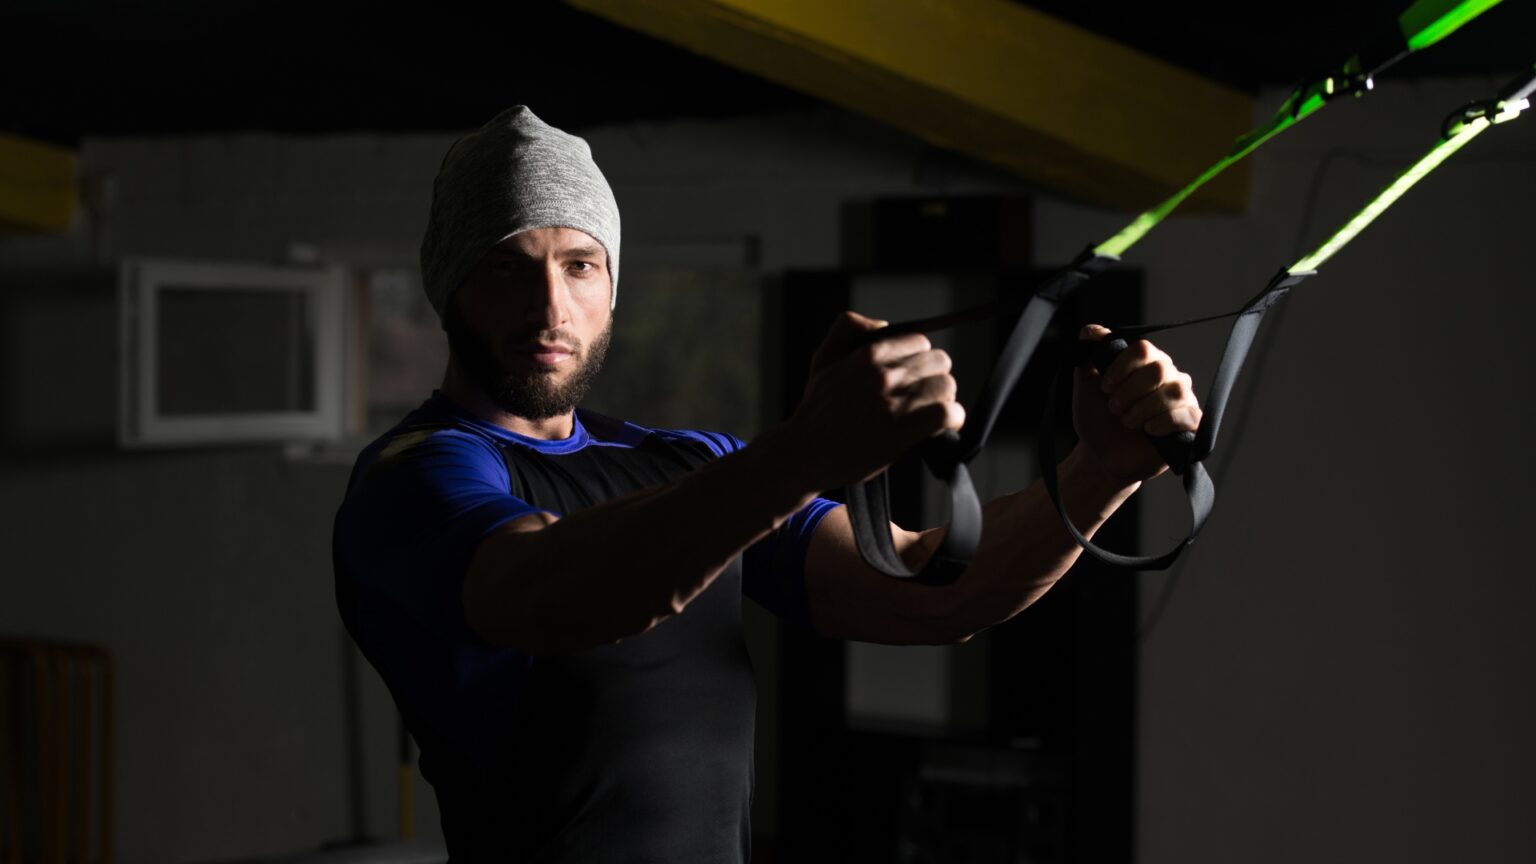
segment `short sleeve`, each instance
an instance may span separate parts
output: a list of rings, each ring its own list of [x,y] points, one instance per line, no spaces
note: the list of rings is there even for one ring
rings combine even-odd
[[[742,439],[728,433],[723,433],[684,429],[682,430],[655,430],[664,437],[673,440],[688,441],[703,445],[713,457],[722,457],[743,449],[746,445]]]
[[[359,602],[385,602],[437,637],[455,641],[473,638],[464,618],[461,597],[463,576],[480,541],[497,527],[539,509],[511,494],[506,468],[498,448],[479,437],[453,429],[406,431],[384,443],[373,460],[362,460],[335,523],[334,548],[338,576],[347,581]]]
[[[743,556],[744,572],[743,593],[781,619],[808,630],[812,628],[808,594],[805,582],[805,560],[811,539],[826,514],[842,504],[827,499],[817,498],[791,516],[776,530],[747,549]],[[688,436],[709,446],[717,457],[743,449],[745,443],[731,434],[688,432]]]
[[[822,519],[832,510],[842,505],[828,499],[816,498],[791,516],[776,530],[749,548],[744,555],[744,593],[760,605],[780,618],[808,630],[812,629],[809,599],[805,579],[805,561],[810,542]]]

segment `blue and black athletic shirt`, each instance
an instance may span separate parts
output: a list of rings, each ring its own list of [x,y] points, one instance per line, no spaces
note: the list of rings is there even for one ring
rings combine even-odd
[[[521,436],[474,417],[439,393],[361,453],[336,519],[333,549],[338,603],[346,627],[388,686],[421,750],[420,768],[437,793],[452,861],[743,862],[748,856],[755,688],[739,625],[743,593],[791,622],[809,622],[802,566],[810,537],[833,503],[819,498],[741,556],[682,612],[641,635],[568,655],[531,657],[515,649],[486,646],[468,628],[461,599],[462,579],[478,543],[496,528],[531,511],[561,515],[676,478],[744,445],[732,436],[694,431],[653,430],[579,410],[571,438],[548,442]],[[665,562],[637,560],[612,575],[614,582]],[[686,542],[691,528],[679,525],[678,542]]]

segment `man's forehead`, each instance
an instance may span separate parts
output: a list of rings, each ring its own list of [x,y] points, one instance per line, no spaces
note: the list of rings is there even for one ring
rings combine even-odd
[[[551,252],[561,255],[606,255],[602,244],[590,235],[578,229],[568,228],[538,228],[515,233],[503,239],[493,247],[493,251],[519,255],[537,254],[541,255]]]

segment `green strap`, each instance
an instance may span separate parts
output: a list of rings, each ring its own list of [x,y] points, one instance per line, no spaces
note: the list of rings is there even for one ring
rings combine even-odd
[[[1398,17],[1398,23],[1410,51],[1415,51],[1432,46],[1478,15],[1497,4],[1501,0],[1420,0]]]
[[[1315,251],[1287,269],[1292,273],[1315,270],[1347,244],[1416,183],[1446,159],[1491,125],[1486,119],[1480,119],[1453,137],[1442,141],[1383,191],[1353,218]]]
[[[1529,107],[1529,98],[1522,97],[1514,100],[1496,100],[1491,109],[1478,116],[1464,117],[1451,124],[1442,140],[1414,165],[1410,167],[1353,218],[1313,252],[1287,269],[1291,273],[1314,271],[1346,245],[1411,188],[1453,154],[1493,125],[1513,119]]]
[[[1353,55],[1333,73],[1297,88],[1268,122],[1238,139],[1229,153],[1185,187],[1153,208],[1144,212],[1118,233],[1094,247],[1095,254],[1121,257],[1192,194],[1212,179],[1272,138],[1318,110],[1329,101],[1349,93],[1360,95],[1372,89],[1374,76],[1408,53],[1433,45],[1501,0],[1419,0],[1395,20],[1390,38],[1379,36],[1370,40],[1371,48]]]
[[[1114,236],[1094,247],[1095,255],[1121,257],[1132,246],[1155,227],[1188,197],[1231,165],[1239,161],[1271,138],[1323,105],[1325,99],[1320,95],[1315,95],[1304,103],[1301,110],[1291,111],[1290,106],[1296,99],[1295,94],[1268,124],[1240,138],[1232,151],[1222,159],[1207,169],[1191,183],[1153,208],[1144,212]]]

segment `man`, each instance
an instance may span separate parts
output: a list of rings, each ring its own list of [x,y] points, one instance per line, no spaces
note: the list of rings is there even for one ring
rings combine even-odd
[[[846,312],[820,347],[802,400],[789,420],[750,443],[707,432],[650,430],[576,408],[607,351],[619,281],[618,208],[584,141],[547,126],[518,106],[454,145],[441,166],[422,252],[424,285],[448,332],[451,359],[440,391],[360,455],[335,527],[338,601],[349,631],[384,677],[421,747],[421,769],[437,791],[450,853],[454,861],[744,861],[748,856],[754,687],[740,632],[740,595],[830,636],[897,644],[956,642],[1017,613],[1048,589],[1079,554],[1039,484],[987,504],[983,545],[962,581],[946,588],[915,585],[878,575],[862,564],[845,511],[816,494],[872,476],[918,442],[964,423],[947,356],[917,334],[868,343],[879,322]],[[1196,428],[1201,417],[1187,377],[1151,345],[1136,343],[1101,376],[1087,368],[1076,373],[1074,417],[1082,442],[1061,465],[1062,492],[1077,523],[1091,532],[1162,465],[1143,436]],[[935,548],[942,530],[894,533],[903,556],[915,567]]]

